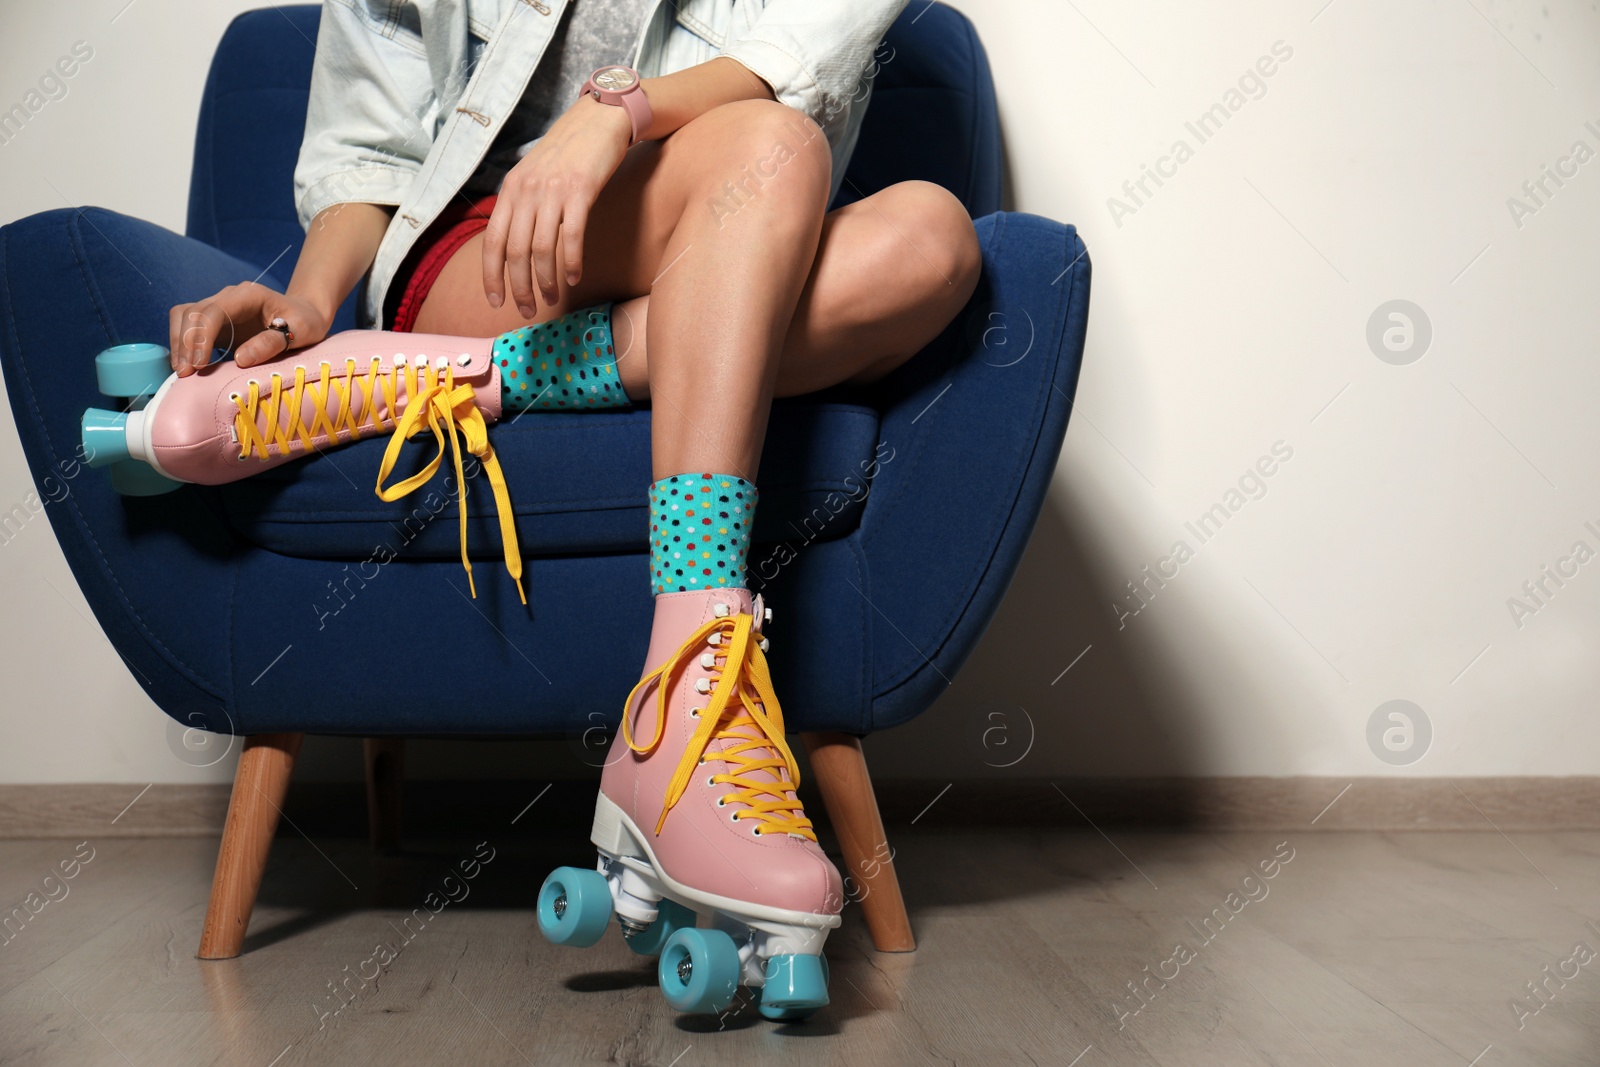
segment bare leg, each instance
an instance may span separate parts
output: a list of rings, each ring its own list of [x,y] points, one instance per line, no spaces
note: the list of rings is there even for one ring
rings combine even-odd
[[[903,182],[825,216],[818,252],[781,347],[775,396],[797,396],[848,381],[865,383],[885,376],[931,342],[968,301],[977,281],[980,254],[970,219],[952,194],[928,182]],[[632,400],[649,398],[647,321],[652,297],[644,296],[615,305],[613,329],[622,383]]]
[[[749,475],[759,454],[768,394],[801,394],[845,380],[878,377],[911,356],[956,315],[977,282],[978,249],[970,221],[950,193],[924,182],[906,182],[821,218],[819,204],[826,191],[826,144],[807,119],[779,104],[747,102],[710,111],[664,142],[635,148],[600,196],[586,241],[584,277],[552,307],[541,307],[536,322],[605,300],[619,301],[614,323],[624,386],[636,400],[659,393],[657,470],[719,469]],[[473,240],[452,259],[420,311],[419,331],[487,335],[527,324],[513,307],[490,308],[480,280],[481,245]],[[746,183],[737,200],[727,199],[727,185],[737,178]],[[748,175],[762,163],[771,176],[757,182]],[[681,305],[676,322],[663,311]]]

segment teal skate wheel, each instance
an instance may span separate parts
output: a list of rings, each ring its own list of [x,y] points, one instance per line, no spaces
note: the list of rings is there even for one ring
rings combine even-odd
[[[111,483],[114,490],[122,496],[141,497],[157,496],[174,491],[184,484],[166,477],[147,464],[137,460],[129,460],[111,465],[109,469]]]
[[[657,956],[671,935],[681,929],[694,928],[696,920],[695,912],[671,900],[663,899],[659,903],[657,919],[646,929],[625,940],[629,948],[638,955],[650,957]]]
[[[99,392],[106,396],[130,399],[151,396],[172,373],[168,349],[163,346],[145,343],[137,343],[114,346],[99,353],[94,360]]]
[[[90,408],[85,410],[80,423],[80,436],[84,455],[89,466],[95,468],[105,467],[130,460],[126,432],[127,415],[123,412],[118,412],[97,408]]]
[[[658,965],[658,975],[663,993],[670,1005],[683,1013],[720,1013],[732,1003],[739,981],[741,966],[738,950],[730,936],[721,930],[686,928],[673,933],[663,946]]]
[[[595,945],[611,922],[612,901],[607,880],[595,870],[561,866],[548,876],[540,890],[536,911],[539,930],[551,943],[585,947]]]
[[[802,955],[786,954],[771,957],[767,962],[758,1011],[763,1017],[780,1022],[801,1021],[829,1003],[827,990],[829,978],[826,959],[819,955]]]

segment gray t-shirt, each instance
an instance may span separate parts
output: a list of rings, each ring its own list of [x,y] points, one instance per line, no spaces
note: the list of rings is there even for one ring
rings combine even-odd
[[[575,100],[590,73],[601,65],[632,64],[634,48],[645,17],[656,5],[656,0],[571,0],[518,104],[465,189],[471,197],[497,193],[506,174]]]

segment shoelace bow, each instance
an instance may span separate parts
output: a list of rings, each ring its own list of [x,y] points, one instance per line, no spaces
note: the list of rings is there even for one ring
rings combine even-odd
[[[272,371],[265,396],[256,380],[249,380],[247,393],[232,397],[239,411],[234,420],[242,461],[254,451],[259,460],[269,459],[273,447],[287,452],[295,439],[309,452],[315,450],[314,437],[324,433],[331,442],[358,440],[364,433],[393,429],[377,479],[376,494],[387,503],[399,500],[432,479],[444,458],[447,434],[457,476],[461,555],[473,598],[476,594],[467,547],[466,487],[458,433],[466,439],[467,451],[481,460],[495,497],[506,567],[524,604],[522,565],[506,483],[470,384],[456,385],[451,366],[436,367],[419,358],[416,364],[398,364],[386,373],[374,356],[365,375],[356,374],[357,360],[348,357],[344,377],[332,377],[330,364],[323,362],[318,380],[308,380],[305,365],[295,367],[293,384],[285,388],[283,375]],[[427,428],[433,432],[439,451],[422,471],[386,489],[383,484],[390,475],[404,441]],[[398,421],[392,415],[402,394],[410,399]],[[314,414],[308,426],[303,417],[307,399]],[[365,385],[366,405],[354,403]],[[387,415],[380,415],[377,399],[381,393]],[[258,413],[267,430],[257,427]],[[332,398],[335,415],[327,415]]]
[[[670,681],[686,658],[695,656],[715,635],[723,661],[708,703],[669,784],[655,832],[659,834],[669,811],[679,802],[713,740],[734,741],[710,757],[730,764],[731,772],[711,776],[712,783],[736,787],[720,798],[721,802],[737,801],[747,806],[732,813],[733,819],[758,819],[754,833],[792,833],[816,842],[816,835],[798,800],[788,796],[801,782],[797,763],[784,738],[783,720],[762,650],[752,637],[753,617],[747,613],[714,619],[702,625],[659,667],[644,676],[629,695],[622,726],[625,741],[635,753],[646,754],[655,749],[664,735]],[[634,743],[628,713],[638,692],[653,681],[658,684],[655,735],[644,746]],[[773,772],[778,780],[752,777],[763,770]]]

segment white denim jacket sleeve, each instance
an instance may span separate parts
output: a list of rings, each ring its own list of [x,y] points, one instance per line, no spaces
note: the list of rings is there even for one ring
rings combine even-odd
[[[294,176],[295,209],[303,228],[334,203],[355,202],[394,205],[396,209],[375,257],[358,311],[358,323],[367,328],[381,323],[386,297],[410,249],[461,190],[490,148],[555,34],[570,0],[324,0],[309,95],[305,132]],[[820,125],[833,151],[833,192],[839,190],[870,95],[876,48],[908,0],[656,0],[639,30],[632,64],[646,77],[665,75],[727,54],[770,83],[778,100],[805,113]]]
[[[734,59],[764,79],[772,87],[777,100],[807,114],[826,131],[835,126],[862,97],[866,88],[863,79],[886,32],[909,0],[769,0],[746,32],[736,29],[722,47],[721,54]]]
[[[390,10],[393,5],[362,0],[325,0],[321,12],[303,142],[294,175],[294,197],[300,224],[306,229],[318,213],[335,203],[352,202],[399,205],[426,158],[431,139],[423,124],[432,78],[425,48],[387,30],[377,9]]]

